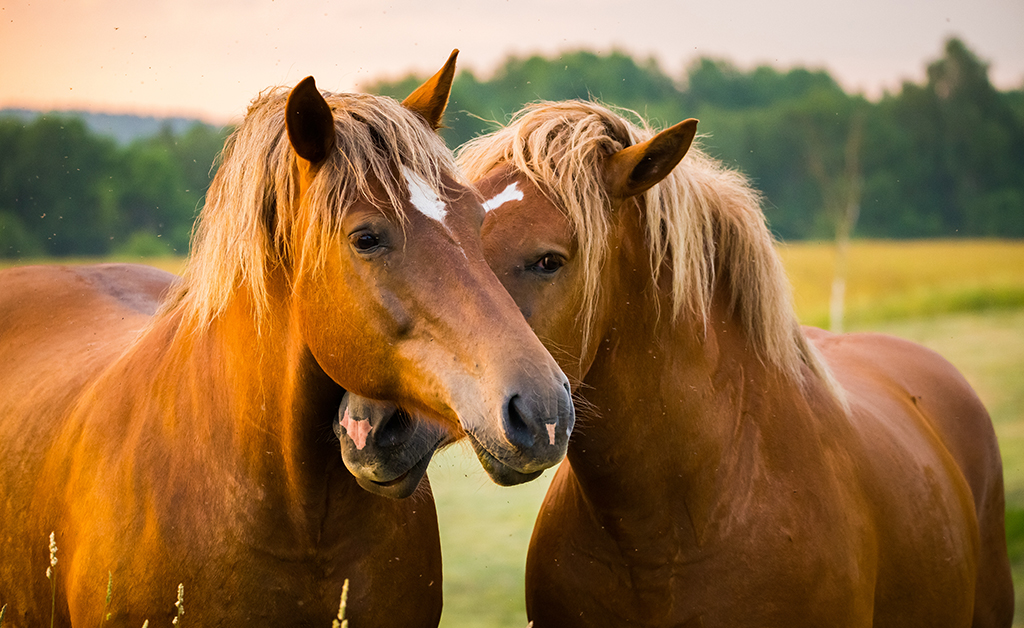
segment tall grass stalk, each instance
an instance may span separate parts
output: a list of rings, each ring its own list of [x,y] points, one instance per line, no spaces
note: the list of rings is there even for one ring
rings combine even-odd
[[[347,607],[347,600],[349,589],[349,580],[346,578],[343,584],[343,589],[341,595],[339,610],[337,617],[332,623],[332,628],[348,628],[348,622],[345,618]]]
[[[53,628],[55,616],[56,587],[55,568],[58,562],[57,555],[57,547],[55,541],[55,533],[51,532],[49,540],[50,563],[46,572],[47,577],[51,582],[51,618],[50,627]]]
[[[180,583],[178,587],[178,596],[175,605],[177,609],[177,613],[175,617],[172,621],[172,625],[176,626],[180,626],[180,621],[185,613],[183,603],[183,583]]]
[[[112,572],[108,570],[108,582],[103,615],[101,619],[101,628],[105,623],[111,617],[111,613],[109,612],[109,608],[112,595]]]

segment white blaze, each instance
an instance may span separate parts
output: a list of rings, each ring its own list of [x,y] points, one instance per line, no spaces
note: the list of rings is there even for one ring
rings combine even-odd
[[[518,182],[513,182],[507,186],[504,190],[484,203],[483,208],[487,213],[510,201],[518,201],[523,199],[524,195],[518,188]]]
[[[407,182],[410,193],[410,201],[413,206],[426,216],[437,221],[443,225],[447,212],[447,208],[437,195],[420,176],[405,166],[401,167]]]

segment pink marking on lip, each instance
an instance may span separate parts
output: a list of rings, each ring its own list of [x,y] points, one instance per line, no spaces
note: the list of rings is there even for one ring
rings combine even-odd
[[[346,432],[353,442],[358,450],[362,450],[365,446],[367,438],[371,428],[368,420],[355,420],[350,417],[349,410],[346,406],[344,417],[340,423],[344,427]]]
[[[549,438],[549,444],[554,445],[556,440],[555,436],[555,432],[556,428],[555,424],[547,424],[546,426]]]

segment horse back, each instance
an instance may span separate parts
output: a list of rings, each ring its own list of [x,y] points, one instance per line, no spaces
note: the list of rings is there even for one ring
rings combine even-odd
[[[119,355],[149,321],[159,304],[160,297],[173,280],[174,275],[143,266],[118,264],[80,267],[39,266],[15,268],[0,272],[0,394],[0,407],[7,408],[6,417],[22,415],[12,411],[11,405],[39,407],[67,404],[87,381]],[[15,419],[7,417],[5,426]]]
[[[880,334],[856,334],[834,335],[816,330],[808,332],[850,397],[855,423],[870,451],[868,459],[882,482],[946,484],[966,486],[969,492],[966,499],[977,526],[976,546],[977,574],[973,626],[1010,626],[1013,612],[1013,593],[1005,540],[1005,508],[1001,456],[990,416],[970,384],[954,366],[932,350],[905,340]],[[924,466],[924,477],[898,476],[886,460],[895,448],[902,448],[913,459],[935,459],[945,461],[945,465]],[[949,472],[945,482],[938,478],[941,467]],[[886,440],[892,434],[905,436]]]

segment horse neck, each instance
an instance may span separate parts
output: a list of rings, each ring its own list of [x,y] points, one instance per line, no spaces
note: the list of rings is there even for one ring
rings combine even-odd
[[[178,387],[179,416],[186,417],[180,431],[200,446],[220,450],[209,452],[211,459],[224,460],[221,471],[238,479],[241,484],[259,488],[260,500],[297,518],[307,518],[306,505],[322,499],[327,489],[328,466],[340,464],[340,454],[331,437],[330,422],[340,402],[342,391],[323,373],[302,342],[283,281],[272,281],[272,302],[286,305],[268,313],[258,327],[252,319],[252,301],[243,289],[205,331],[175,334],[166,354],[166,365],[161,374],[166,383]]]
[[[772,431],[775,415],[793,419],[791,407],[780,413],[779,405],[793,405],[800,392],[749,350],[742,324],[729,313],[728,302],[721,290],[716,291],[706,323],[685,312],[673,320],[669,277],[662,276],[653,301],[650,278],[631,270],[619,284],[619,312],[608,319],[600,347],[579,391],[593,416],[581,421],[571,440],[568,455],[573,473],[596,519],[609,522],[608,529],[649,539],[676,538],[680,521],[691,527],[689,538],[697,544],[727,484],[745,481],[737,470],[760,455],[761,431]]]

